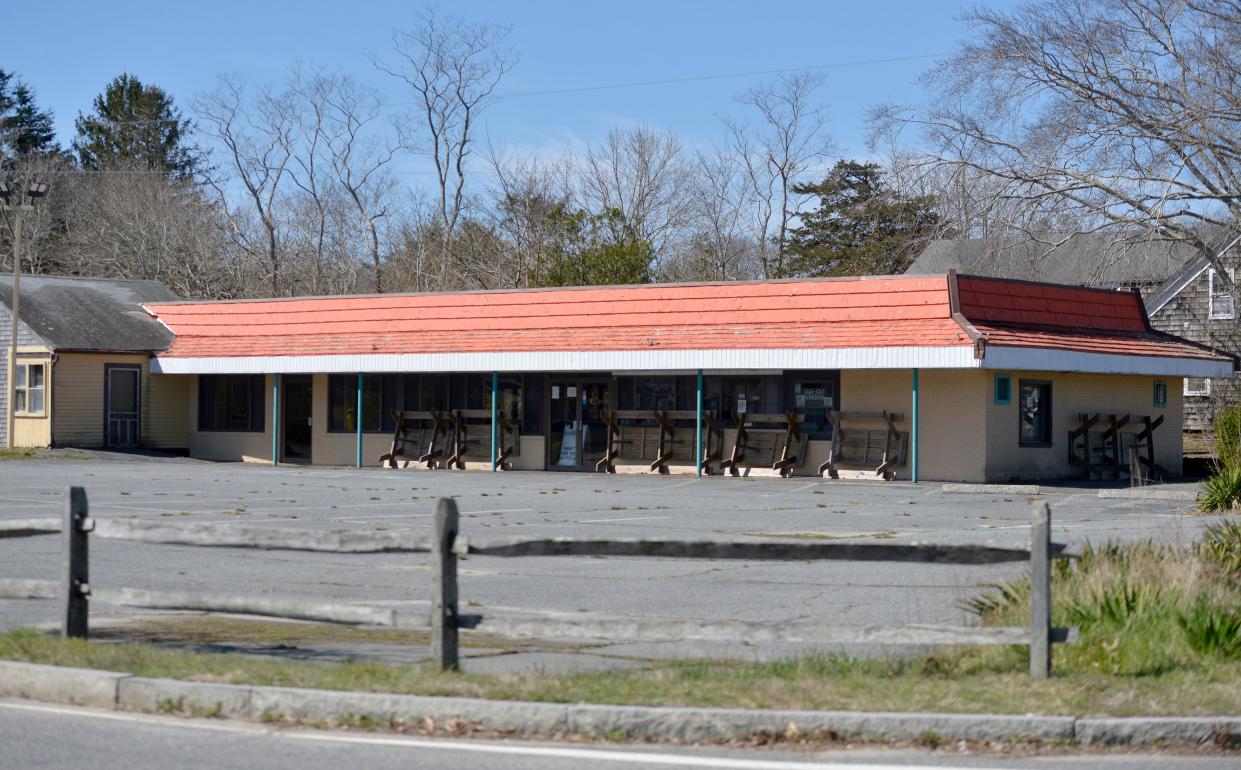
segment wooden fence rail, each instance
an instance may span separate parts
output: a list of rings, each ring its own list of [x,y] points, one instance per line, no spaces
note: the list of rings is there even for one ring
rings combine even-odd
[[[514,637],[556,637],[650,641],[685,640],[927,645],[958,644],[1024,644],[1030,648],[1030,676],[1038,680],[1050,674],[1052,644],[1075,641],[1076,630],[1051,627],[1051,558],[1071,558],[1064,546],[1050,541],[1050,510],[1045,502],[1034,507],[1030,549],[967,545],[762,541],[739,540],[711,541],[627,539],[528,538],[475,543],[460,535],[459,513],[454,499],[440,499],[434,515],[435,534],[428,539],[405,532],[314,531],[157,522],[134,519],[90,519],[84,489],[72,486],[67,494],[64,520],[32,519],[0,522],[0,538],[62,533],[66,556],[63,582],[0,579],[0,598],[61,598],[64,604],[62,631],[66,637],[87,637],[88,601],[156,609],[233,613],[335,623],[417,629],[431,627],[432,657],[442,669],[458,669],[460,628]],[[984,628],[931,625],[848,625],[812,622],[759,623],[678,618],[642,618],[554,613],[460,614],[457,561],[466,556],[511,557],[603,556],[698,559],[882,561],[958,565],[978,565],[1029,562],[1031,581],[1031,621],[1028,627]],[[88,536],[184,546],[270,549],[358,554],[399,552],[432,554],[432,597],[430,615],[414,611],[288,599],[244,597],[89,586]]]

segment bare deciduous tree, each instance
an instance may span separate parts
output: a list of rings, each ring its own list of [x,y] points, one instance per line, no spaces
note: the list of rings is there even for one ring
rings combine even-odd
[[[978,8],[965,17],[977,34],[925,77],[938,96],[927,106],[884,106],[873,113],[878,133],[890,135],[907,127],[919,129],[931,148],[923,163],[944,167],[972,181],[985,180],[995,200],[1020,203],[1025,224],[1066,219],[1089,229],[1106,229],[1188,243],[1212,256],[1241,218],[1241,6],[1228,0],[1057,0],[1045,3],[1027,3],[1007,12]]]
[[[781,77],[773,83],[753,88],[737,97],[737,101],[758,113],[758,123],[725,120],[731,151],[743,162],[753,206],[752,227],[764,278],[783,276],[790,223],[796,215],[792,187],[799,177],[829,155],[832,144],[827,134],[826,114],[813,100],[815,92],[823,81],[823,75],[805,72]]]
[[[228,159],[230,173],[243,187],[261,227],[262,245],[257,244],[253,235],[239,225],[245,220],[237,217],[230,204],[228,195],[218,180],[212,182],[229,217],[230,229],[241,248],[253,254],[263,254],[268,264],[270,288],[273,296],[281,295],[281,223],[278,216],[278,195],[292,156],[293,134],[296,124],[295,111],[287,95],[276,96],[268,92],[261,92],[252,105],[247,103],[244,84],[236,78],[224,78],[217,90],[199,97],[195,102],[195,110],[208,129],[208,133],[218,141]]]
[[[614,211],[620,214],[610,225],[615,229],[612,236],[617,243],[649,243],[658,261],[679,238],[686,223],[689,171],[682,154],[681,143],[675,136],[646,127],[614,128],[604,143],[587,151],[580,186],[584,204],[596,212]]]
[[[375,60],[375,67],[407,84],[414,93],[417,104],[415,112],[399,125],[403,147],[432,161],[436,183],[435,208],[438,233],[442,243],[441,274],[446,274],[451,267],[452,244],[465,210],[468,163],[474,148],[477,123],[504,74],[514,65],[517,56],[503,46],[510,27],[469,22],[457,17],[441,15],[432,5],[422,10],[415,30],[395,33],[392,41],[398,61],[394,66]]]

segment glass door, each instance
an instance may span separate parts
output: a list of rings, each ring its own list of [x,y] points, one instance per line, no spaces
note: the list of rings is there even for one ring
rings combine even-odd
[[[584,381],[574,378],[548,380],[550,409],[548,470],[593,471],[597,462],[605,455],[607,437],[603,414],[609,407],[608,396],[608,383],[604,381]]]
[[[311,462],[312,436],[312,377],[308,375],[286,375],[282,378],[283,434],[282,461],[288,463],[307,463]]]

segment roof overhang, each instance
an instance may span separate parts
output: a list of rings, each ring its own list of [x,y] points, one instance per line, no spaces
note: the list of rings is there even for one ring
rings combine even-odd
[[[1232,377],[1232,362],[1223,360],[1089,353],[1062,350],[987,346],[984,360],[977,359],[972,345],[949,346],[795,349],[658,350],[502,352],[210,357],[157,357],[152,363],[152,372],[164,374],[274,374],[415,372],[438,373],[638,371],[664,372],[704,370],[717,371],[766,371],[843,369],[979,369],[1048,371],[1190,377]]]
[[[829,349],[765,349],[491,352],[412,354],[378,354],[295,356],[209,357],[162,357],[155,360],[152,370],[164,374],[276,373],[481,372],[624,371],[842,369],[977,368],[972,346],[928,346],[918,347],[833,348]]]

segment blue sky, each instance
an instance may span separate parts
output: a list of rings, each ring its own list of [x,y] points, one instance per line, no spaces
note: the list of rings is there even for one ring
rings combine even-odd
[[[865,116],[869,107],[882,100],[915,101],[921,97],[915,80],[932,58],[950,52],[967,31],[958,20],[960,2],[907,1],[771,3],[632,0],[624,4],[544,0],[525,3],[476,0],[466,3],[441,3],[442,9],[476,20],[512,24],[510,43],[522,58],[499,90],[510,93],[900,58],[907,60],[830,68],[820,98],[828,108],[833,135],[846,156],[865,155]],[[10,3],[0,35],[0,67],[16,72],[36,90],[40,103],[54,111],[62,145],[72,140],[73,120],[112,77],[126,70],[171,92],[183,108],[224,73],[236,73],[253,83],[279,83],[296,62],[344,71],[383,91],[392,102],[410,101],[397,82],[372,68],[367,55],[389,56],[392,30],[412,26],[417,4],[408,1],[288,2],[213,0],[201,3],[139,2],[44,2]],[[720,137],[719,116],[740,114],[733,95],[766,78],[738,77],[685,83],[503,99],[487,114],[485,134],[498,145],[552,152],[599,140],[617,123],[642,123],[679,134],[689,146],[709,145]]]

